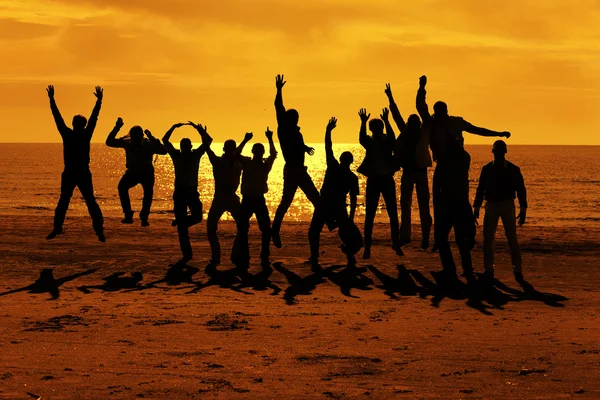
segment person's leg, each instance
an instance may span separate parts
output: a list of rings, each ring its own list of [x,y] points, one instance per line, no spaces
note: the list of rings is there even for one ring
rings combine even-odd
[[[510,200],[503,203],[500,213],[511,255],[511,259],[513,267],[513,273],[517,279],[522,279],[522,261],[521,252],[517,237],[516,209],[515,208],[514,201]]]
[[[92,180],[92,175],[90,171],[85,171],[80,174],[78,180],[77,185],[86,203],[90,215],[92,219],[93,227],[100,241],[105,242],[103,231],[103,216],[100,208],[96,201]]]
[[[449,277],[456,277],[456,266],[452,254],[448,237],[452,228],[451,210],[447,200],[441,198],[437,198],[434,210],[434,217],[435,221],[434,230],[434,240],[438,247],[441,262],[443,270]]]
[[[432,219],[430,209],[430,196],[428,180],[427,169],[423,171],[417,171],[415,178],[416,191],[418,204],[421,223],[422,239],[421,247],[426,250],[429,246],[429,241],[432,224]]]
[[[383,178],[381,186],[381,192],[383,196],[390,222],[390,227],[392,246],[398,255],[403,255],[400,245],[398,214],[398,209],[395,182],[393,176]]]
[[[411,211],[413,192],[415,181],[415,172],[411,171],[403,170],[401,178],[400,191],[401,218],[400,233],[400,240],[402,244],[411,242]]]
[[[299,188],[303,191],[307,198],[315,207],[318,203],[320,195],[312,179],[306,169],[300,177],[299,182]]]
[[[187,208],[190,196],[190,193],[184,190],[178,190],[176,189],[173,196],[174,202],[174,213],[175,217],[179,222],[177,228],[181,251],[183,256],[182,261],[187,261],[191,259],[193,255],[191,244],[189,238],[189,233],[187,224],[185,222],[187,218]]]
[[[461,262],[464,276],[469,280],[473,278],[473,271],[471,252],[474,245],[475,229],[475,223],[471,205],[468,199],[465,199],[454,202],[453,211],[452,216],[456,243],[461,257]]]
[[[310,254],[311,252],[310,260],[313,265],[318,264],[320,243],[320,238],[321,232],[325,223],[325,212],[324,205],[317,205],[314,210],[308,232],[309,243],[310,247]]]
[[[154,171],[143,173],[145,174],[140,179],[144,194],[143,195],[142,209],[139,216],[142,222],[142,226],[148,226],[148,219],[153,199],[153,191],[155,179]]]
[[[363,258],[368,259],[370,256],[372,241],[372,234],[374,221],[380,197],[380,186],[379,181],[375,178],[367,178],[366,186],[365,201],[366,205],[365,213],[364,230],[365,246]]]
[[[271,227],[269,212],[264,197],[254,200],[255,203],[252,210],[255,213],[259,228],[261,232],[262,239],[261,252],[260,256],[263,263],[269,263],[270,251]],[[248,220],[250,217],[248,215]]]
[[[131,208],[130,198],[129,193],[130,188],[136,186],[139,182],[138,176],[134,173],[128,170],[124,174],[119,182],[118,187],[118,191],[121,204],[124,215],[123,223],[129,224],[133,223],[133,212]]]
[[[230,259],[237,267],[248,268],[250,259],[248,238],[249,226],[249,217],[247,217],[242,206],[238,196],[236,194],[230,201],[228,205],[228,210],[230,213],[236,224],[237,229],[232,248]]]
[[[491,277],[494,275],[494,251],[493,246],[499,218],[498,208],[496,204],[487,202],[485,206],[485,213],[483,221],[484,257],[484,270],[485,274]]]
[[[199,192],[195,188],[190,190],[188,202],[188,206],[190,210],[190,215],[185,217],[187,218],[182,221],[186,221],[188,228],[201,222],[203,218],[203,205],[200,199]]]
[[[71,198],[76,185],[76,178],[70,173],[64,171],[61,175],[61,190],[59,200],[55,210],[53,231],[48,235],[47,239],[53,239],[57,235],[62,233],[62,229]]]
[[[210,244],[211,250],[211,262],[214,266],[220,264],[221,258],[220,245],[217,232],[218,228],[218,223],[221,217],[226,210],[224,206],[224,202],[221,200],[213,197],[213,201],[209,210],[207,221],[207,237]]]
[[[279,234],[284,217],[292,203],[297,189],[299,185],[299,181],[294,171],[286,171],[284,168],[284,182],[282,198],[280,203],[276,211],[274,218],[271,232],[274,245],[278,248],[281,248],[281,242]]]

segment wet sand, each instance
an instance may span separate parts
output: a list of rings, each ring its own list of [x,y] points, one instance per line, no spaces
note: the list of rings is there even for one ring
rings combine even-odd
[[[600,398],[600,229],[525,226],[519,230],[526,276],[534,290],[523,290],[512,277],[506,242],[500,229],[497,242],[497,284],[495,290],[441,290],[430,273],[439,269],[439,255],[420,250],[418,240],[405,247],[406,256],[397,257],[388,245],[389,231],[385,225],[376,225],[372,260],[359,260],[359,272],[345,270],[336,233],[322,232],[322,273],[314,273],[304,262],[309,254],[305,224],[285,223],[282,231],[283,249],[272,249],[272,272],[262,271],[258,263],[260,236],[254,220],[251,229],[252,279],[241,280],[228,271],[233,265],[225,264],[209,276],[203,269],[210,257],[204,223],[191,230],[195,257],[183,270],[170,267],[180,256],[176,233],[166,220],[154,220],[152,227],[122,226],[117,219],[107,219],[107,244],[96,241],[89,218],[68,218],[64,234],[53,241],[45,241],[52,220],[29,217],[0,216],[1,281],[0,286],[0,399],[26,399],[28,392],[50,399],[71,399],[310,398],[487,398],[510,399],[533,398]],[[224,221],[219,228],[224,254],[228,254],[234,236],[234,224]],[[473,260],[479,272],[482,268],[481,226]],[[52,269],[52,277],[35,284],[43,269]]]

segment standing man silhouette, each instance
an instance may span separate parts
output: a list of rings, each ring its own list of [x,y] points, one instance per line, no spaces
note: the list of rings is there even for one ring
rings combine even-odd
[[[302,190],[310,202],[315,206],[319,197],[319,193],[310,176],[304,163],[306,153],[312,156],[315,149],[305,145],[303,136],[298,125],[299,115],[295,109],[286,109],[283,104],[282,89],[286,82],[283,75],[277,75],[276,80],[277,93],[275,100],[275,106],[278,125],[277,134],[285,162],[283,179],[284,181],[282,198],[275,215],[271,232],[274,245],[278,248],[281,248],[280,230],[284,217],[292,202],[298,187]]]
[[[402,168],[400,191],[401,221],[400,228],[400,241],[402,245],[411,242],[411,211],[413,191],[416,187],[416,192],[420,217],[422,237],[421,245],[422,249],[428,249],[432,220],[430,209],[430,195],[428,179],[428,167],[432,167],[432,161],[429,151],[429,134],[427,130],[422,128],[421,121],[417,114],[411,114],[406,124],[394,100],[390,84],[386,84],[385,94],[388,96],[390,112],[400,132],[396,140],[394,151],[394,157],[396,164],[396,168]]]
[[[124,218],[121,222],[125,224],[132,224],[134,214],[131,208],[129,189],[141,183],[144,192],[142,205],[142,209],[139,215],[143,227],[149,226],[148,219],[153,198],[153,190],[155,181],[155,177],[153,161],[153,154],[167,155],[167,149],[153,136],[149,130],[143,130],[142,127],[136,125],[131,128],[127,136],[116,139],[117,134],[123,126],[123,120],[119,117],[114,128],[109,134],[106,140],[106,145],[115,148],[124,148],[126,155],[126,171],[118,185],[118,191],[122,208],[124,214]],[[146,133],[147,139],[143,138]]]
[[[464,149],[463,131],[487,137],[510,137],[510,132],[498,132],[474,126],[460,117],[449,116],[446,103],[439,101],[434,104],[434,115],[430,115],[426,101],[426,92],[427,76],[421,76],[416,99],[416,106],[425,127],[429,131],[430,139],[430,145],[436,164],[432,186],[434,214],[434,238],[439,250],[443,270],[438,275],[443,283],[453,285],[458,279],[454,261],[448,237],[453,228],[462,263],[463,275],[469,283],[473,283],[474,279],[471,252],[475,242],[475,222],[469,198],[469,181],[470,155]]]
[[[54,96],[54,85],[48,85],[47,92],[50,102],[50,107],[57,127],[63,142],[64,171],[61,176],[61,194],[55,211],[53,231],[46,238],[50,240],[63,233],[62,229],[71,198],[76,187],[78,187],[85,201],[92,220],[94,230],[100,242],[105,242],[103,226],[103,216],[94,194],[92,175],[89,167],[90,159],[90,142],[96,126],[103,99],[103,90],[99,85],[95,89],[96,102],[88,121],[83,115],[74,115],[71,129],[65,123],[57,106]]]
[[[394,132],[389,122],[389,110],[385,107],[380,119],[373,119],[369,121],[370,115],[364,108],[359,111],[361,122],[359,137],[359,142],[365,149],[365,157],[357,171],[367,177],[366,190],[366,208],[364,228],[365,246],[363,258],[368,260],[371,256],[372,234],[374,220],[379,203],[380,195],[383,197],[390,222],[391,237],[392,247],[398,255],[403,255],[399,239],[399,229],[396,192],[394,177],[395,170],[393,158],[393,150],[395,142]],[[367,121],[369,126],[372,136],[367,136]],[[387,134],[383,133],[386,126]]]
[[[174,164],[175,180],[175,187],[173,196],[175,220],[172,224],[177,226],[178,234],[182,256],[180,263],[184,263],[192,259],[193,255],[192,249],[189,238],[189,227],[190,227],[202,221],[202,203],[200,200],[198,190],[198,175],[200,162],[202,155],[206,152],[206,147],[204,143],[196,149],[192,149],[192,141],[188,138],[183,138],[180,142],[180,150],[176,150],[169,140],[175,129],[188,124],[184,123],[176,123],[165,134],[162,140],[164,145]],[[188,207],[192,216],[188,216]]]
[[[359,251],[363,244],[360,232],[353,223],[357,202],[357,197],[359,192],[358,177],[350,169],[353,159],[352,153],[347,151],[341,154],[339,161],[335,159],[331,135],[337,124],[337,119],[333,116],[327,125],[325,137],[325,142],[327,169],[320,193],[320,205],[315,209],[309,230],[309,238],[311,254],[310,261],[313,267],[317,267],[319,263],[320,234],[326,222],[330,226],[339,226],[338,233],[342,241],[342,251],[347,255],[348,266],[354,267],[356,263],[354,255]],[[348,193],[350,197],[350,215],[348,215],[346,200]]]
[[[484,239],[484,279],[488,284],[494,279],[494,254],[493,245],[499,219],[501,219],[510,249],[514,275],[517,282],[524,282],[522,270],[522,261],[520,248],[518,243],[516,225],[522,226],[526,221],[527,195],[523,177],[519,167],[506,160],[507,146],[504,141],[498,140],[493,144],[492,151],[495,159],[483,167],[481,173],[474,203],[474,214],[476,221],[479,217],[482,200],[486,200],[483,225]],[[516,214],[514,200],[518,196],[520,211],[518,217]]]

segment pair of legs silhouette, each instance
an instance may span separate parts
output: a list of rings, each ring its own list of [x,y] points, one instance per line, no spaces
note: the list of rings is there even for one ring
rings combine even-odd
[[[430,196],[427,171],[427,168],[415,170],[403,170],[401,179],[400,192],[401,219],[400,230],[400,240],[402,245],[411,241],[411,232],[412,228],[411,219],[411,212],[413,192],[416,187],[416,192],[420,218],[422,238],[421,247],[426,250],[429,246],[429,240],[432,224],[432,217],[430,211]]]
[[[131,203],[129,194],[129,190],[139,184],[141,184],[143,191],[142,209],[139,214],[142,226],[149,226],[148,219],[153,198],[153,191],[155,180],[154,171],[149,171],[139,172],[127,170],[121,179],[118,185],[118,189],[120,200],[124,215],[123,223],[129,224],[133,223],[133,212],[131,208]]]

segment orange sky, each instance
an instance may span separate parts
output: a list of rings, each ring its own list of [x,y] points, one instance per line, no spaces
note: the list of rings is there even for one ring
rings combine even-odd
[[[56,85],[56,99],[66,120],[76,113],[89,114],[94,103],[93,86],[99,84],[105,88],[105,99],[94,141],[102,142],[119,115],[125,120],[126,128],[138,123],[159,136],[174,122],[190,119],[207,124],[216,141],[241,138],[246,130],[262,134],[266,126],[274,127],[274,78],[277,73],[286,74],[285,105],[298,109],[306,142],[322,141],[327,120],[333,114],[340,120],[333,140],[355,143],[359,126],[358,109],[364,106],[375,115],[385,105],[384,84],[390,81],[401,110],[405,115],[414,112],[414,98],[420,74],[429,75],[428,101],[446,100],[451,114],[460,115],[473,124],[514,133],[509,143],[562,144],[600,144],[600,2],[593,0],[451,0],[368,0],[70,0],[0,0],[0,116],[3,127],[0,142],[41,142],[60,141],[48,108],[45,85]],[[466,143],[490,143],[494,140],[468,136]],[[188,127],[173,138],[195,135]]]

